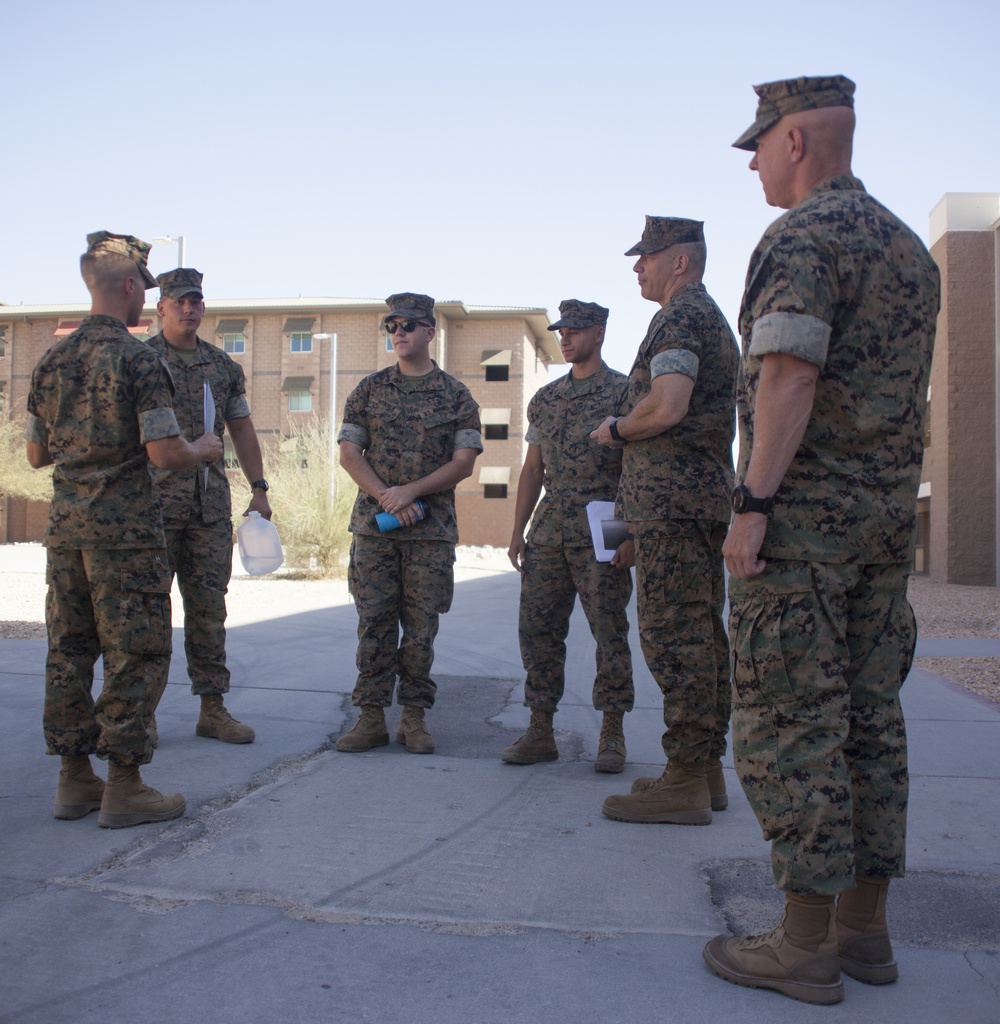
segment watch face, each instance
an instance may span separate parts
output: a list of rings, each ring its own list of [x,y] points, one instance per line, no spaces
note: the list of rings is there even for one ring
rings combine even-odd
[[[743,485],[738,485],[732,493],[732,509],[738,514],[745,511],[750,496],[747,488]]]

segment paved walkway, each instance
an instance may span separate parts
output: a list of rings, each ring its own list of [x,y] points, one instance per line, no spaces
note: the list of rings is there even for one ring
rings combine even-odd
[[[161,745],[145,774],[153,785],[186,793],[189,816],[177,822],[118,831],[99,830],[95,816],[67,823],[51,817],[57,762],[44,755],[39,726],[45,641],[0,640],[0,751],[0,1024],[212,1022],[254,1024],[356,1021],[492,1024],[636,1021],[794,1024],[882,1019],[918,1024],[998,1024],[1000,1010],[1000,707],[918,669],[903,688],[910,735],[912,787],[908,876],[892,886],[890,911],[901,979],[882,989],[846,980],[846,999],[835,1007],[816,1007],[723,983],[703,966],[700,947],[719,930],[771,927],[778,904],[760,831],[726,760],[731,805],[706,828],[625,825],[600,816],[601,800],[662,766],[660,694],[638,657],[636,710],[625,719],[630,761],[624,776],[599,776],[591,770],[600,718],[590,705],[594,646],[579,610],[571,630],[567,696],[557,717],[560,761],[529,767],[504,766],[497,755],[526,723],[516,636],[517,576],[511,572],[464,571],[437,644],[438,704],[429,717],[440,753],[416,758],[396,744],[364,755],[336,754],[331,743],[350,720],[356,616],[333,583],[313,608],[283,615],[280,580],[274,580],[274,617],[265,622],[231,621],[232,710],[258,729],[254,745],[228,746],[193,736],[197,709],[178,657],[158,716]]]

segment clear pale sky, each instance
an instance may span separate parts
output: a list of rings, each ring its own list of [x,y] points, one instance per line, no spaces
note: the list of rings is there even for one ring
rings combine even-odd
[[[645,213],[703,218],[710,253],[706,284],[735,327],[747,257],[773,216],[743,153],[730,144],[754,118],[753,84],[803,74],[845,73],[857,82],[855,170],[873,194],[927,239],[929,211],[946,192],[999,191],[1000,4],[991,1],[778,3],[521,0],[506,2],[205,1],[147,5],[131,0],[41,0],[9,6],[1,21],[5,38],[1,167],[0,300],[12,304],[86,301],[77,263],[87,232],[101,228],[140,236],[185,235],[188,264],[204,271],[207,297],[380,297],[406,289],[473,304],[557,308],[561,298],[576,297],[611,307],[606,360],[626,372],[655,307],[640,298],[626,250],[640,237]],[[155,274],[176,266],[176,246],[155,246],[149,265]]]

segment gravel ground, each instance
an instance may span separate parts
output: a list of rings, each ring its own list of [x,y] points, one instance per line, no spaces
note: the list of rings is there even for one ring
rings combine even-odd
[[[938,584],[923,576],[913,576],[910,581],[909,594],[921,637],[1000,639],[1000,588]],[[44,553],[39,545],[0,545],[0,638],[44,638]],[[342,581],[280,577],[253,578],[236,574],[231,581],[227,602],[231,617],[247,621],[267,617],[275,605],[275,587],[281,587],[279,605],[286,615],[298,605],[315,607],[318,599],[332,605],[347,598]],[[914,664],[957,683],[1000,704],[1000,658],[964,657],[918,657]],[[512,571],[504,551],[494,548],[458,548],[457,574],[490,571]],[[174,623],[179,626],[183,620],[175,590]]]

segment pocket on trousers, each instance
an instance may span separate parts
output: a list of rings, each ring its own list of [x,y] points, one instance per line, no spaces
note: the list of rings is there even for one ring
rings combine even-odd
[[[171,613],[170,594],[172,575],[169,571],[123,571],[121,578],[122,650],[135,654],[169,654],[171,650]]]
[[[731,663],[735,697],[743,704],[781,703],[796,699],[799,695],[793,681],[796,668],[810,658],[815,659],[816,612],[811,568],[806,564],[798,564],[766,570],[764,576],[746,580],[731,578],[729,587]]]

